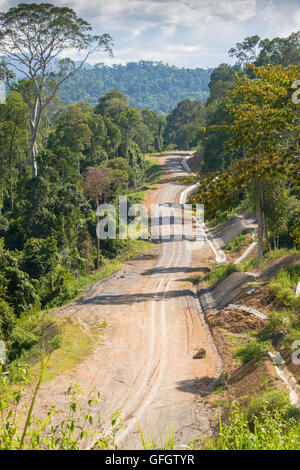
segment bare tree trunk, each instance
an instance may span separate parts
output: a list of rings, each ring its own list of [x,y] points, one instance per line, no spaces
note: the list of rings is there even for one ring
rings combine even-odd
[[[269,252],[271,248],[270,249],[270,244],[269,239],[268,230],[266,218],[264,210],[262,210],[262,218],[263,228],[265,240],[265,246],[266,252]],[[263,208],[263,205],[262,206]]]
[[[262,228],[265,239],[265,246],[266,252],[270,252],[270,246],[267,222],[264,210],[264,188],[262,182],[259,180],[258,184],[259,188],[259,192],[260,208],[261,212]]]
[[[31,178],[37,177],[37,156],[38,152],[37,145],[37,137],[41,116],[41,112],[39,104],[39,99],[37,96],[34,106],[32,107],[32,111],[30,119],[30,151],[31,173]]]
[[[96,230],[97,240],[97,264],[96,266],[98,270],[100,266],[100,259],[99,261],[100,255],[100,244],[99,237],[97,232]],[[98,229],[99,220],[98,210],[99,201],[97,197],[96,200],[96,226]]]
[[[100,263],[99,257],[100,257],[99,255],[100,251],[100,247],[99,238],[97,234],[97,269],[99,269]],[[96,222],[98,227],[99,221],[99,217],[97,214],[97,220]]]
[[[30,120],[30,154],[31,174],[31,178],[33,178],[37,176],[37,162],[36,158],[37,154],[36,137],[34,121]]]
[[[17,124],[15,123],[13,132],[11,137],[9,149],[9,153],[10,171],[10,210],[13,211],[14,209],[14,200],[13,181],[13,145],[16,132]]]
[[[257,213],[258,231],[258,246],[257,257],[258,261],[262,260],[263,256],[263,236],[262,225],[261,212],[259,206],[257,209]]]
[[[258,261],[262,260],[263,258],[263,217],[262,210],[261,189],[261,181],[257,181],[257,188],[258,192],[257,197],[257,213],[258,233],[258,246],[257,257]]]

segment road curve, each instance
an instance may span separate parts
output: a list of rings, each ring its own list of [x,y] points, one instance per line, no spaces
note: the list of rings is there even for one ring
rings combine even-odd
[[[129,262],[116,274],[94,286],[84,298],[64,308],[64,316],[76,319],[88,328],[106,318],[108,325],[104,335],[91,356],[80,364],[74,372],[58,376],[51,382],[42,385],[36,406],[38,410],[46,412],[50,403],[55,403],[60,409],[64,408],[65,392],[70,382],[76,382],[85,393],[94,387],[101,392],[100,412],[104,428],[108,429],[110,413],[120,409],[126,429],[118,432],[116,438],[119,448],[130,449],[141,446],[137,421],[143,430],[144,437],[154,437],[158,443],[172,426],[176,446],[186,445],[193,438],[209,433],[209,421],[204,404],[199,397],[199,392],[205,391],[217,373],[218,365],[216,355],[208,333],[201,319],[199,302],[189,284],[183,279],[190,274],[193,251],[188,249],[186,240],[173,240],[157,244],[151,257],[146,255]],[[181,184],[168,183],[162,186],[156,201],[160,204],[173,203],[184,188]],[[184,175],[180,156],[168,155],[164,161],[174,176]],[[196,360],[192,357],[200,347],[204,347],[207,353],[204,359]],[[206,244],[202,253],[211,251]]]

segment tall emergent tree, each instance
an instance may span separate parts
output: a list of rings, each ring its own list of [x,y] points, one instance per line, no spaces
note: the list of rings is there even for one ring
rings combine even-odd
[[[112,38],[109,34],[97,35],[91,35],[91,25],[78,16],[72,9],[65,7],[58,7],[48,3],[36,4],[27,4],[23,3],[15,7],[11,8],[5,13],[0,13],[0,68],[1,74],[10,89],[21,94],[30,111],[30,141],[31,177],[37,176],[37,140],[40,122],[44,111],[56,94],[60,86],[81,67],[92,53],[102,49],[112,54]],[[32,91],[29,95],[14,80],[16,73],[20,74],[33,84]],[[76,50],[79,55],[83,54],[83,58],[76,65],[71,59],[61,58],[67,49]]]

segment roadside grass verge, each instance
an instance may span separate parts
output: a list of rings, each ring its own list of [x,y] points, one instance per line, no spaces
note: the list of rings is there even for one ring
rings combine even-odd
[[[56,339],[57,343],[57,348],[52,351],[44,378],[45,382],[50,381],[59,375],[67,371],[71,371],[80,363],[92,353],[99,337],[107,325],[107,322],[104,320],[93,325],[93,329],[84,329],[82,325],[75,321],[66,320],[58,323],[59,334]],[[31,382],[37,379],[41,372],[41,362],[39,362],[29,369],[29,378]]]
[[[157,158],[155,158],[153,154],[145,154],[145,159],[147,163],[146,174],[146,179],[151,185],[160,181],[163,175],[163,167],[159,162]]]
[[[206,285],[211,286],[221,279],[225,278],[234,272],[237,272],[238,270],[237,266],[232,263],[225,263],[227,264],[222,264],[218,266],[217,266],[206,276],[203,279]]]
[[[247,235],[246,231],[244,231],[241,233],[230,242],[225,245],[224,247],[224,251],[227,252],[234,252],[241,248],[243,245],[245,241]]]
[[[209,229],[216,229],[223,223],[236,217],[242,213],[247,207],[246,201],[242,201],[237,207],[230,211],[224,212],[222,213],[217,217],[213,219],[208,220],[207,223],[206,223]]]
[[[47,381],[65,371],[73,368],[92,352],[99,333],[105,327],[104,323],[96,324],[93,331],[85,331],[80,324],[70,321],[65,321],[53,316],[48,308],[42,311],[31,310],[23,314],[11,337],[10,344],[7,345],[9,359],[5,376],[11,384],[18,380],[20,369],[27,370],[30,376],[36,377],[40,369],[39,363],[43,356],[52,353],[49,367],[46,373]],[[121,269],[124,263],[136,254],[148,250],[153,246],[151,242],[140,240],[128,240],[128,243],[122,253],[112,260],[104,260],[104,265],[97,271],[88,275],[75,278],[70,276],[66,288],[62,294],[56,298],[52,308],[58,308],[76,299],[85,294],[87,287],[106,278]]]
[[[267,323],[265,327],[259,331],[257,336],[260,340],[264,341],[274,337],[279,334],[281,330],[289,328],[293,321],[294,317],[293,313],[288,310],[279,311],[273,310],[269,313]]]
[[[270,261],[286,256],[299,253],[296,248],[290,249],[286,248],[271,250],[263,256],[263,258],[259,263],[256,256],[250,257],[244,260],[239,266],[239,270],[243,272],[250,271],[259,268],[264,268]]]
[[[276,391],[272,391],[264,394],[260,397],[255,397],[250,405],[248,413],[236,403],[232,407],[228,422],[224,424],[220,417],[219,433],[212,438],[206,441],[204,448],[208,450],[296,450],[300,449],[300,434],[299,411],[292,406],[284,393]]]

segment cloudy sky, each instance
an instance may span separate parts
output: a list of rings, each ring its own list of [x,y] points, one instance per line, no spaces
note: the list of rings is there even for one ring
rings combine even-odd
[[[236,42],[240,42],[247,36],[257,34],[262,38],[280,36],[284,37],[295,31],[300,30],[300,0],[128,0],[47,0],[60,6],[70,6],[81,16],[92,24],[95,31],[100,33],[107,32],[112,35],[114,42],[114,57],[110,58],[104,55],[94,56],[90,62],[121,63],[142,60],[161,60],[172,65],[194,68],[199,67],[213,67],[225,61],[230,62],[227,52]],[[11,6],[20,2],[9,0],[0,0],[0,9],[4,11]]]

